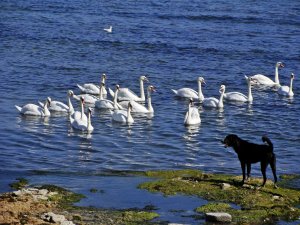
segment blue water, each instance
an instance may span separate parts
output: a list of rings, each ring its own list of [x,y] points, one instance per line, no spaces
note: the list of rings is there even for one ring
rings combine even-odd
[[[56,174],[58,183],[72,189],[78,186],[74,177],[79,176],[88,178],[103,171],[124,170],[173,169],[193,168],[211,172],[240,174],[239,163],[233,149],[224,149],[220,142],[228,133],[236,133],[243,138],[259,143],[262,135],[267,134],[274,144],[277,157],[278,174],[300,172],[300,159],[298,152],[300,141],[300,109],[299,92],[300,84],[298,72],[300,68],[300,1],[283,1],[276,0],[266,1],[190,1],[87,1],[33,1],[1,0],[0,5],[0,90],[1,116],[0,187],[3,192],[9,190],[8,183],[16,177],[29,176],[35,171]],[[101,73],[107,73],[107,87],[113,88],[117,83],[139,93],[138,77],[145,73],[158,90],[152,97],[155,114],[153,118],[134,116],[135,123],[129,126],[112,123],[110,113],[94,110],[92,120],[95,129],[91,136],[73,131],[66,116],[53,116],[48,119],[21,117],[14,106],[43,100],[48,96],[55,100],[66,101],[67,89],[79,93],[76,83],[99,83]],[[203,90],[205,96],[219,96],[218,91],[220,84],[225,84],[228,91],[248,92],[243,76],[263,73],[273,79],[275,64],[279,60],[286,64],[279,72],[280,83],[288,85],[291,71],[295,73],[294,88],[294,99],[283,98],[271,90],[253,90],[254,101],[252,105],[245,104],[239,105],[225,103],[224,112],[200,108],[202,124],[195,128],[187,128],[182,124],[188,101],[176,99],[170,89],[189,87],[197,90],[196,77],[203,76],[207,82]],[[253,167],[253,175],[260,176],[259,165]],[[110,25],[114,27],[110,35],[102,30]],[[67,176],[72,177],[72,182],[68,182]],[[78,103],[73,102],[78,109]]]

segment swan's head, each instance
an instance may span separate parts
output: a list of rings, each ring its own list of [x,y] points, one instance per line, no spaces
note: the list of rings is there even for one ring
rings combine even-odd
[[[117,91],[118,89],[119,91],[120,87],[117,83],[116,88]]]
[[[105,79],[107,78],[105,73],[102,74],[102,79],[106,80]]]
[[[198,77],[198,82],[206,84],[205,81],[203,77]]]
[[[293,80],[295,76],[294,73],[291,73],[291,79]]]
[[[83,96],[81,96],[80,99],[81,103],[84,104],[85,104],[85,100]]]
[[[148,90],[151,92],[156,92],[156,88],[152,85],[150,85],[149,87],[148,85]]]
[[[140,77],[141,82],[142,81],[144,81],[148,82],[149,81],[147,77],[143,75],[143,76]]]
[[[193,98],[190,98],[189,101],[189,105],[191,105],[192,106],[194,102]]]
[[[132,110],[132,105],[130,100],[128,103],[128,109]]]
[[[47,97],[47,101],[45,101],[49,104],[47,105],[50,105],[52,100],[51,99],[50,97]]]
[[[74,94],[72,90],[68,90],[68,96],[72,97],[73,95],[74,97]]]
[[[91,116],[92,112],[92,108],[90,107],[88,107],[88,114],[90,114]]]
[[[285,65],[281,62],[277,62],[276,65],[277,68],[283,68],[284,66]]]
[[[225,87],[226,89],[225,85],[221,85],[219,91],[220,93],[224,93],[225,91]]]

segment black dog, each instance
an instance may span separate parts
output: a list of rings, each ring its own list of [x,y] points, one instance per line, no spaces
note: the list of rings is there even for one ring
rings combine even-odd
[[[269,138],[265,136],[262,137],[262,141],[267,143],[267,145],[263,144],[256,144],[243,140],[236,135],[230,134],[225,137],[224,141],[220,141],[227,147],[233,147],[233,148],[237,154],[241,164],[243,175],[242,186],[246,178],[245,173],[246,165],[247,167],[247,180],[250,176],[251,168],[251,164],[259,162],[261,163],[261,170],[263,177],[263,182],[262,186],[264,186],[267,180],[266,175],[266,170],[269,163],[273,172],[275,188],[277,180],[276,171],[276,157],[273,151],[273,145]]]

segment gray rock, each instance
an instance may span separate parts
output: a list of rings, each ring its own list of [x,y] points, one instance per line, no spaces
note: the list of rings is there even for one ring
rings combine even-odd
[[[222,212],[214,212],[212,213],[207,213],[205,214],[206,218],[206,221],[213,222],[231,222],[232,220],[232,216],[230,214]]]

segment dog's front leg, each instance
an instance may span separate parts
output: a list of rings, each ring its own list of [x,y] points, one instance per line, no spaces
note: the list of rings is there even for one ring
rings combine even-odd
[[[246,163],[242,161],[241,162],[241,166],[243,175],[243,179],[241,183],[241,185],[243,185],[245,180],[246,174],[245,173],[246,167]]]
[[[247,163],[247,175],[246,180],[250,179],[251,167],[251,163]]]

